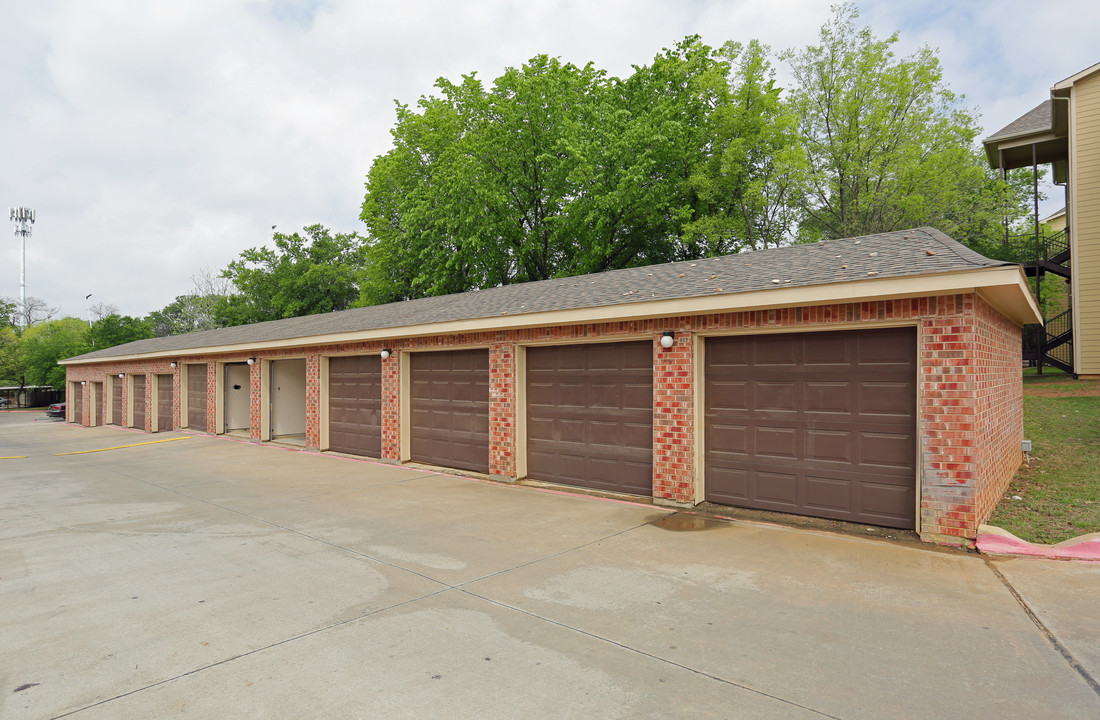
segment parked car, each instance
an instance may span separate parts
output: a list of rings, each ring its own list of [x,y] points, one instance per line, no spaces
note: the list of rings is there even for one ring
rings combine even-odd
[[[4,397],[0,397],[0,408],[7,408],[10,404],[10,402],[8,398]]]
[[[66,416],[66,412],[67,404],[64,402],[51,404],[47,409],[46,412],[47,417],[60,418],[64,419]]]

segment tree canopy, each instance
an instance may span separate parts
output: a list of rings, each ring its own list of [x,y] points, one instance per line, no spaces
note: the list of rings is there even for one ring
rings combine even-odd
[[[231,281],[238,292],[214,298],[212,313],[218,326],[237,325],[347,309],[359,295],[358,279],[362,268],[364,251],[362,240],[357,234],[333,234],[320,224],[304,228],[304,234],[273,233],[274,249],[266,247],[253,248],[243,251],[239,259],[230,262],[221,275]],[[171,313],[162,312],[157,321],[168,320]],[[165,311],[176,310],[170,306]]]
[[[1020,212],[1020,198],[988,168],[976,142],[980,129],[977,114],[947,87],[937,53],[926,46],[906,58],[895,58],[892,48],[898,39],[897,32],[885,39],[876,38],[869,27],[856,27],[858,12],[852,3],[834,7],[832,17],[820,30],[820,44],[785,54],[796,82],[791,94],[798,118],[798,132],[808,160],[801,185],[802,210],[797,237],[803,240],[845,237],[930,224],[961,240],[998,233],[1006,209],[1014,215]]]
[[[796,82],[787,94],[776,83],[769,49],[755,41],[712,48],[691,36],[621,80],[589,64],[581,68],[541,54],[486,85],[473,73],[456,82],[437,80],[438,94],[422,97],[414,107],[398,104],[392,150],[376,159],[369,171],[361,216],[369,235],[360,302],[367,304],[817,240],[931,225],[977,247],[1025,213],[1021,183],[1004,181],[986,167],[977,143],[979,118],[947,86],[936,52],[926,47],[903,59],[893,54],[897,33],[881,40],[867,27],[858,27],[854,4],[836,6],[816,45],[783,53]]]
[[[791,168],[798,165],[793,120],[774,83],[766,49],[755,42],[746,47],[731,42],[716,50],[691,36],[623,81],[589,65],[578,67],[541,54],[519,68],[509,68],[487,88],[474,73],[459,82],[437,81],[440,96],[422,97],[415,109],[398,104],[393,150],[376,159],[369,172],[361,217],[371,236],[362,301],[379,302],[724,253],[778,243],[788,231],[791,216],[784,204]]]
[[[51,320],[26,328],[19,339],[19,349],[25,375],[23,379],[27,385],[48,385],[58,388],[64,388],[65,376],[65,367],[57,365],[58,360],[78,355],[91,350],[88,338],[88,322],[77,318],[68,317],[57,320]]]

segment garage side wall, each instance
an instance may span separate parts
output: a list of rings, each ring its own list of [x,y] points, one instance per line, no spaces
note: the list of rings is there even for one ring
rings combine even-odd
[[[926,539],[941,542],[955,542],[976,537],[978,525],[987,518],[1022,461],[1022,394],[1021,329],[1002,316],[977,295],[959,297],[957,311],[922,322],[920,404],[922,465],[921,534]]]
[[[987,520],[1023,461],[1022,442],[1024,438],[1023,419],[1022,352],[1021,329],[1009,321],[979,297],[977,301],[978,424],[980,459],[975,501],[975,523],[980,524]]]

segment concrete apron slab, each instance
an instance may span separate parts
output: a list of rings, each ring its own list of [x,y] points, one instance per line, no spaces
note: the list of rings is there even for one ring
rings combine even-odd
[[[663,523],[696,532],[673,532],[653,525],[669,512],[385,466],[375,466],[206,438],[109,453],[12,461],[0,479],[0,569],[0,717],[158,717],[321,717],[410,716],[487,717],[920,717],[1096,717],[1100,699],[1028,617],[997,576],[977,557],[745,523]],[[0,425],[0,442],[16,441],[35,451],[86,444],[77,428]],[[1092,632],[1068,610],[1053,623],[1070,638]],[[1050,563],[1051,575],[1035,581],[1057,585],[1061,563]]]
[[[4,567],[2,626],[0,716],[37,718],[54,716],[305,633],[440,590],[437,583],[226,511],[148,488],[99,476],[84,482],[66,479],[72,493],[67,502],[22,507],[24,534],[7,538],[0,548],[0,567]],[[13,689],[34,684],[18,694]],[[4,517],[14,514],[6,505]]]
[[[712,680],[690,670],[630,651],[453,590],[397,607],[220,665],[78,713],[81,719],[180,715],[192,718],[224,718],[229,707],[235,717],[417,718],[441,717],[477,720],[500,718],[721,718],[733,715],[756,718],[817,718],[821,715],[785,701]]]
[[[1023,718],[1050,717],[1052,702],[1059,705],[1058,717],[1096,717],[1100,700],[1084,680],[1069,667],[980,558],[794,530],[716,523],[697,533],[672,533],[650,526],[547,561],[465,586],[471,593],[734,683],[842,718],[918,717]]]
[[[1000,558],[991,562],[1005,577],[1042,624],[1087,672],[1092,678],[1100,680],[1100,563],[1055,562],[1031,558]]]

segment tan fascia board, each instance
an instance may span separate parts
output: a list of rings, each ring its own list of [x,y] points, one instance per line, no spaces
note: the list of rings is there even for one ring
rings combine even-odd
[[[1052,88],[1052,94],[1059,91],[1063,91],[1067,90],[1077,83],[1091,75],[1100,72],[1100,63],[1097,63],[1055,84]]]
[[[265,350],[390,340],[437,335],[511,330],[564,325],[575,325],[774,309],[786,307],[829,305],[980,292],[997,309],[1019,324],[1041,322],[1041,316],[1020,266],[1008,265],[932,275],[880,278],[828,284],[769,289],[722,295],[648,301],[627,304],[488,317],[324,335],[297,337],[277,340],[193,348],[81,360],[63,360],[62,365],[79,365],[218,354],[251,354]]]

